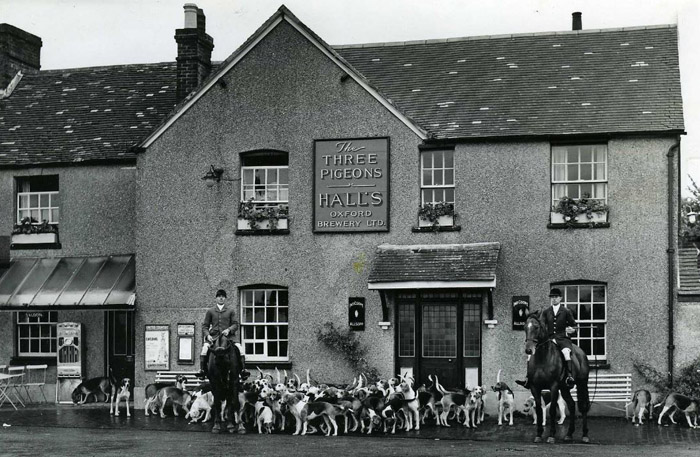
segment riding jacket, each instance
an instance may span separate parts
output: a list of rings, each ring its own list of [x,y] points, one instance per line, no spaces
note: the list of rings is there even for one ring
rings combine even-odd
[[[225,329],[229,329],[229,337],[234,336],[238,329],[239,323],[235,319],[233,312],[233,308],[229,308],[225,304],[221,310],[216,305],[207,310],[202,328],[205,342],[206,340],[206,336],[210,336],[213,338],[217,338]]]
[[[558,312],[555,317],[552,305],[548,307],[543,311],[543,320],[547,336],[550,339],[554,339],[560,347],[567,347],[571,348],[571,344],[570,336],[566,334],[566,326],[574,327],[577,325],[572,312],[562,304],[559,308]]]

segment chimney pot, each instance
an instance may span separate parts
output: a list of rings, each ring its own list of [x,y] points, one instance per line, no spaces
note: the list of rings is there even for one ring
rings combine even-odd
[[[193,28],[197,29],[197,24],[198,8],[196,4],[191,3],[187,3],[184,5],[185,15],[184,29]]]
[[[582,30],[582,13],[580,12],[576,12],[572,13],[572,30],[576,31],[578,30]]]

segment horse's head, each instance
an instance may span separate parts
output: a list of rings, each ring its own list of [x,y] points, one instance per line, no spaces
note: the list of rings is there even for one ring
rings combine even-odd
[[[223,335],[220,335],[212,344],[212,351],[216,356],[220,356],[224,355],[228,353],[232,344],[230,340]]]
[[[525,353],[529,355],[534,354],[537,344],[541,341],[544,327],[540,319],[540,311],[535,311],[528,315],[525,325],[525,334],[526,338],[525,343]]]

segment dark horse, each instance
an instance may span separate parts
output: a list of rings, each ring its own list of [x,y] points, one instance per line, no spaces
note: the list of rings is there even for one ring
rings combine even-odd
[[[563,441],[567,442],[572,441],[575,428],[575,404],[569,388],[564,381],[565,368],[564,359],[559,346],[546,334],[545,327],[538,310],[528,316],[525,327],[526,337],[525,352],[531,356],[527,368],[527,373],[530,384],[530,389],[535,401],[535,408],[537,427],[536,443],[542,441],[543,427],[542,423],[541,392],[548,389],[551,391],[551,404],[556,405],[560,392],[563,397],[570,412],[570,419],[567,433]],[[587,420],[587,415],[590,405],[588,390],[589,365],[586,354],[577,346],[573,345],[571,356],[578,401],[579,410],[582,416],[583,437],[582,442],[589,443]],[[550,415],[550,431],[547,442],[551,443],[555,442],[557,407],[551,407],[549,411]]]
[[[231,434],[236,432],[234,412],[239,410],[239,377],[241,370],[238,348],[225,336],[221,335],[212,343],[208,358],[208,376],[214,398],[212,412],[215,422],[211,432],[218,434],[221,430],[221,416],[222,402],[226,400],[225,415],[227,424],[226,428]],[[239,431],[245,431],[243,424],[239,423]]]

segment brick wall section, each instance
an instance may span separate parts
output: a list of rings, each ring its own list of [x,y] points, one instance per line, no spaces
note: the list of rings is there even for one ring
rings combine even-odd
[[[40,52],[42,45],[42,40],[38,37],[8,24],[0,24],[0,88],[5,89],[16,73],[21,70],[25,73],[35,73],[39,71],[40,67]]]
[[[181,101],[190,93],[197,88],[211,72],[211,54],[214,47],[213,38],[205,33],[205,16],[200,8],[197,18],[197,28],[188,28],[176,30],[175,39],[178,45],[177,66],[177,102]]]

